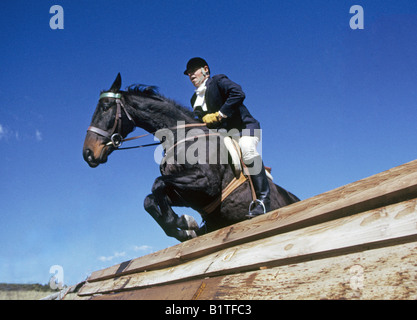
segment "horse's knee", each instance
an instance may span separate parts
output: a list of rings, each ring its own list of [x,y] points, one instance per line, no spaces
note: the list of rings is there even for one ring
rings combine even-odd
[[[160,227],[163,227],[162,220],[161,221],[162,216],[154,196],[155,195],[151,194],[147,196],[144,201],[144,207],[147,212],[162,226]]]
[[[154,196],[151,194],[144,199],[144,207],[147,212],[148,212],[153,209],[154,209],[156,205]]]
[[[151,189],[152,193],[157,193],[163,189],[165,188],[165,184],[162,177],[158,177],[155,181]]]

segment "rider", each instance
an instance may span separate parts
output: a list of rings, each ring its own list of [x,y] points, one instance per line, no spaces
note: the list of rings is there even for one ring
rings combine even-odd
[[[248,168],[255,191],[257,199],[254,206],[250,207],[249,217],[260,215],[270,211],[270,189],[262,159],[256,148],[259,141],[259,135],[255,136],[255,132],[260,130],[260,124],[250,113],[243,103],[245,96],[240,85],[233,82],[226,76],[221,74],[210,77],[210,69],[206,61],[201,58],[197,57],[189,60],[183,74],[188,75],[193,85],[197,88],[191,99],[191,104],[197,117],[204,122],[210,127],[222,128],[227,130],[236,129],[240,132],[239,145],[241,149],[243,161]]]

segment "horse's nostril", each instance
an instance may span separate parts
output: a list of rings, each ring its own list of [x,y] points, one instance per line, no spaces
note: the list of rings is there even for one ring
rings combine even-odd
[[[85,160],[89,162],[91,162],[93,160],[92,153],[90,149],[85,149],[83,155]]]
[[[87,162],[90,167],[94,168],[98,166],[98,164],[94,157],[94,153],[89,149],[85,149],[83,152],[83,156],[85,161]]]

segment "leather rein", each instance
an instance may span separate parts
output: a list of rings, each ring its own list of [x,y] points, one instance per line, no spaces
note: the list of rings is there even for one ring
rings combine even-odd
[[[121,148],[123,142],[134,140],[155,134],[156,132],[149,133],[129,138],[122,139],[124,138],[120,135],[122,122],[121,120],[122,116],[122,110],[124,111],[128,119],[136,126],[136,124],[131,116],[128,112],[121,99],[122,95],[121,93],[104,92],[100,95],[99,100],[103,98],[114,98],[117,106],[115,122],[110,132],[101,129],[94,126],[89,126],[87,131],[93,132],[110,140],[106,145],[108,146],[112,145],[117,150],[126,150],[154,146],[162,144],[162,142],[141,145]],[[206,123],[195,123],[193,124],[186,124],[170,128],[167,129],[171,130],[180,129],[184,128],[206,126]]]

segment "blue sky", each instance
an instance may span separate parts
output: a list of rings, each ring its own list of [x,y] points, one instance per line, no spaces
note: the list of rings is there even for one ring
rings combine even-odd
[[[305,199],[416,159],[417,7],[417,1],[360,0],[350,1],[209,1],[84,1],[72,0],[40,1],[4,0],[0,14],[1,68],[0,93],[0,282],[27,283],[48,283],[50,266],[63,266],[65,284],[73,284],[83,280],[93,271],[176,244],[177,240],[168,238],[143,208],[143,201],[159,173],[152,148],[112,153],[107,164],[91,170],[81,157],[83,141],[101,90],[109,88],[118,72],[122,73],[123,87],[136,83],[157,85],[163,94],[187,106],[194,88],[182,73],[188,59],[195,56],[207,58],[213,74],[224,73],[243,87],[247,97],[245,103],[263,127],[262,153],[266,165],[273,167],[275,182]],[[56,3],[64,8],[64,30],[52,30],[48,24],[52,16],[48,10]],[[352,30],[349,25],[352,5],[364,7],[364,30]],[[185,209],[177,209],[177,214],[192,213]]]

